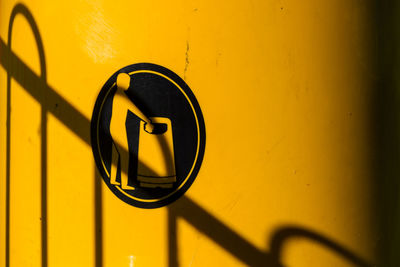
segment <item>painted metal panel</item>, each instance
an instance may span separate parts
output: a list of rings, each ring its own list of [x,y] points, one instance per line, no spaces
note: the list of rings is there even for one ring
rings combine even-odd
[[[373,2],[352,0],[302,1],[291,0],[213,1],[88,1],[84,0],[58,1],[43,0],[19,2],[8,0],[0,2],[0,145],[0,207],[0,266],[308,266],[370,266],[378,262],[381,235],[376,175],[376,152],[374,130],[374,99],[377,80]],[[95,102],[103,85],[112,74],[123,67],[140,62],[154,63],[170,69],[188,84],[199,102],[204,119],[207,138],[203,162],[196,180],[183,196],[165,207],[144,209],[128,205],[111,192],[100,176],[92,155],[90,126]],[[151,153],[142,156],[151,161]]]

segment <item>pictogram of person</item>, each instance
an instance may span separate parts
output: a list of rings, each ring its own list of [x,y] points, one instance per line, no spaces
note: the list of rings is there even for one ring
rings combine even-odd
[[[131,78],[127,73],[120,73],[117,77],[116,85],[117,89],[113,97],[112,114],[110,124],[110,133],[113,141],[112,148],[112,163],[110,177],[110,183],[116,185],[121,185],[121,188],[125,190],[135,190],[134,186],[128,185],[129,154],[127,131],[125,124],[128,112],[130,111],[140,118],[145,124],[145,128],[147,132],[152,133],[154,129],[154,126],[151,120],[144,115],[140,110],[128,97],[125,92],[130,88]],[[120,167],[121,183],[116,182],[118,166]]]

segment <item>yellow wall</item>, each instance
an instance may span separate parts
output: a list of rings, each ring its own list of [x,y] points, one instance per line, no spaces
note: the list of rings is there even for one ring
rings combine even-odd
[[[370,32],[372,7],[364,1],[346,0],[152,1],[49,1],[26,1],[26,6],[38,28],[43,45],[47,78],[28,79],[31,72],[41,77],[39,53],[31,27],[21,14],[17,15],[12,30],[12,52],[7,50],[10,15],[17,1],[0,1],[0,37],[3,44],[0,51],[0,165],[0,266],[33,266],[208,266],[273,266],[278,261],[285,266],[350,266],[376,262],[376,217],[374,209],[373,159],[370,112],[374,76],[371,55],[373,37]],[[133,207],[121,201],[107,188],[96,170],[90,144],[90,120],[97,95],[107,79],[119,68],[138,62],[150,62],[169,68],[183,78],[195,94],[204,115],[207,137],[203,164],[196,180],[183,197],[167,207],[148,210]],[[7,196],[6,154],[7,140],[7,71],[11,75],[10,182]],[[9,243],[6,236],[7,202],[9,206]],[[43,138],[44,120],[48,135]]]

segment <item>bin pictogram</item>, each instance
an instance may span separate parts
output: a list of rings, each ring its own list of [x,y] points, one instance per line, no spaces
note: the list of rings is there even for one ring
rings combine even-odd
[[[170,70],[158,65],[147,63],[138,63],[123,68],[113,74],[101,89],[94,108],[91,125],[92,148],[97,167],[105,182],[114,194],[124,201],[134,206],[145,208],[154,208],[163,206],[179,198],[191,185],[199,172],[205,149],[205,128],[203,116],[199,105],[191,89],[180,77]]]

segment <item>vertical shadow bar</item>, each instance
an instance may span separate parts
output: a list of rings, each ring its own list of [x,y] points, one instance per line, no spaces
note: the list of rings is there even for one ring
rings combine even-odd
[[[7,50],[8,54],[11,54],[12,30],[15,17],[19,14],[23,16],[29,24],[33,33],[37,45],[40,62],[41,75],[40,79],[42,80],[42,84],[31,89],[39,90],[41,96],[40,100],[41,106],[41,243],[42,249],[41,253],[42,259],[42,267],[47,267],[47,258],[48,254],[47,235],[47,108],[46,101],[47,87],[42,85],[45,85],[47,80],[47,75],[45,57],[43,43],[36,23],[30,11],[25,5],[18,3],[14,7],[11,13],[8,28],[8,45]],[[7,135],[6,140],[7,144],[6,177],[6,258],[6,267],[10,267],[10,178],[10,163],[11,119],[11,79],[10,70],[7,70]],[[10,68],[15,69],[14,62],[9,62]],[[30,86],[35,87],[33,83],[29,83]],[[19,71],[17,68],[15,72]]]
[[[102,267],[103,265],[103,228],[102,230],[103,223],[102,200],[102,196],[101,179],[97,171],[96,165],[94,168],[94,191],[95,213],[95,226],[94,224],[95,232],[95,266],[98,267]]]
[[[167,211],[168,212],[168,216],[167,214],[168,220],[168,253],[169,251],[168,258],[169,263],[168,266],[171,267],[178,267],[177,252],[178,252],[177,247],[177,217],[174,211],[172,211],[169,207]]]
[[[11,139],[10,135],[11,129],[10,130],[11,124],[11,77],[8,71],[7,74],[7,106],[6,110],[7,114],[6,123],[6,209],[6,220],[5,225],[6,223],[5,244],[5,266],[8,267],[10,266],[10,153]]]
[[[47,117],[46,108],[44,107],[42,102],[41,121],[41,238],[42,252],[41,250],[42,256],[42,267],[47,267],[47,262],[48,258],[47,251],[48,253],[47,232]]]

